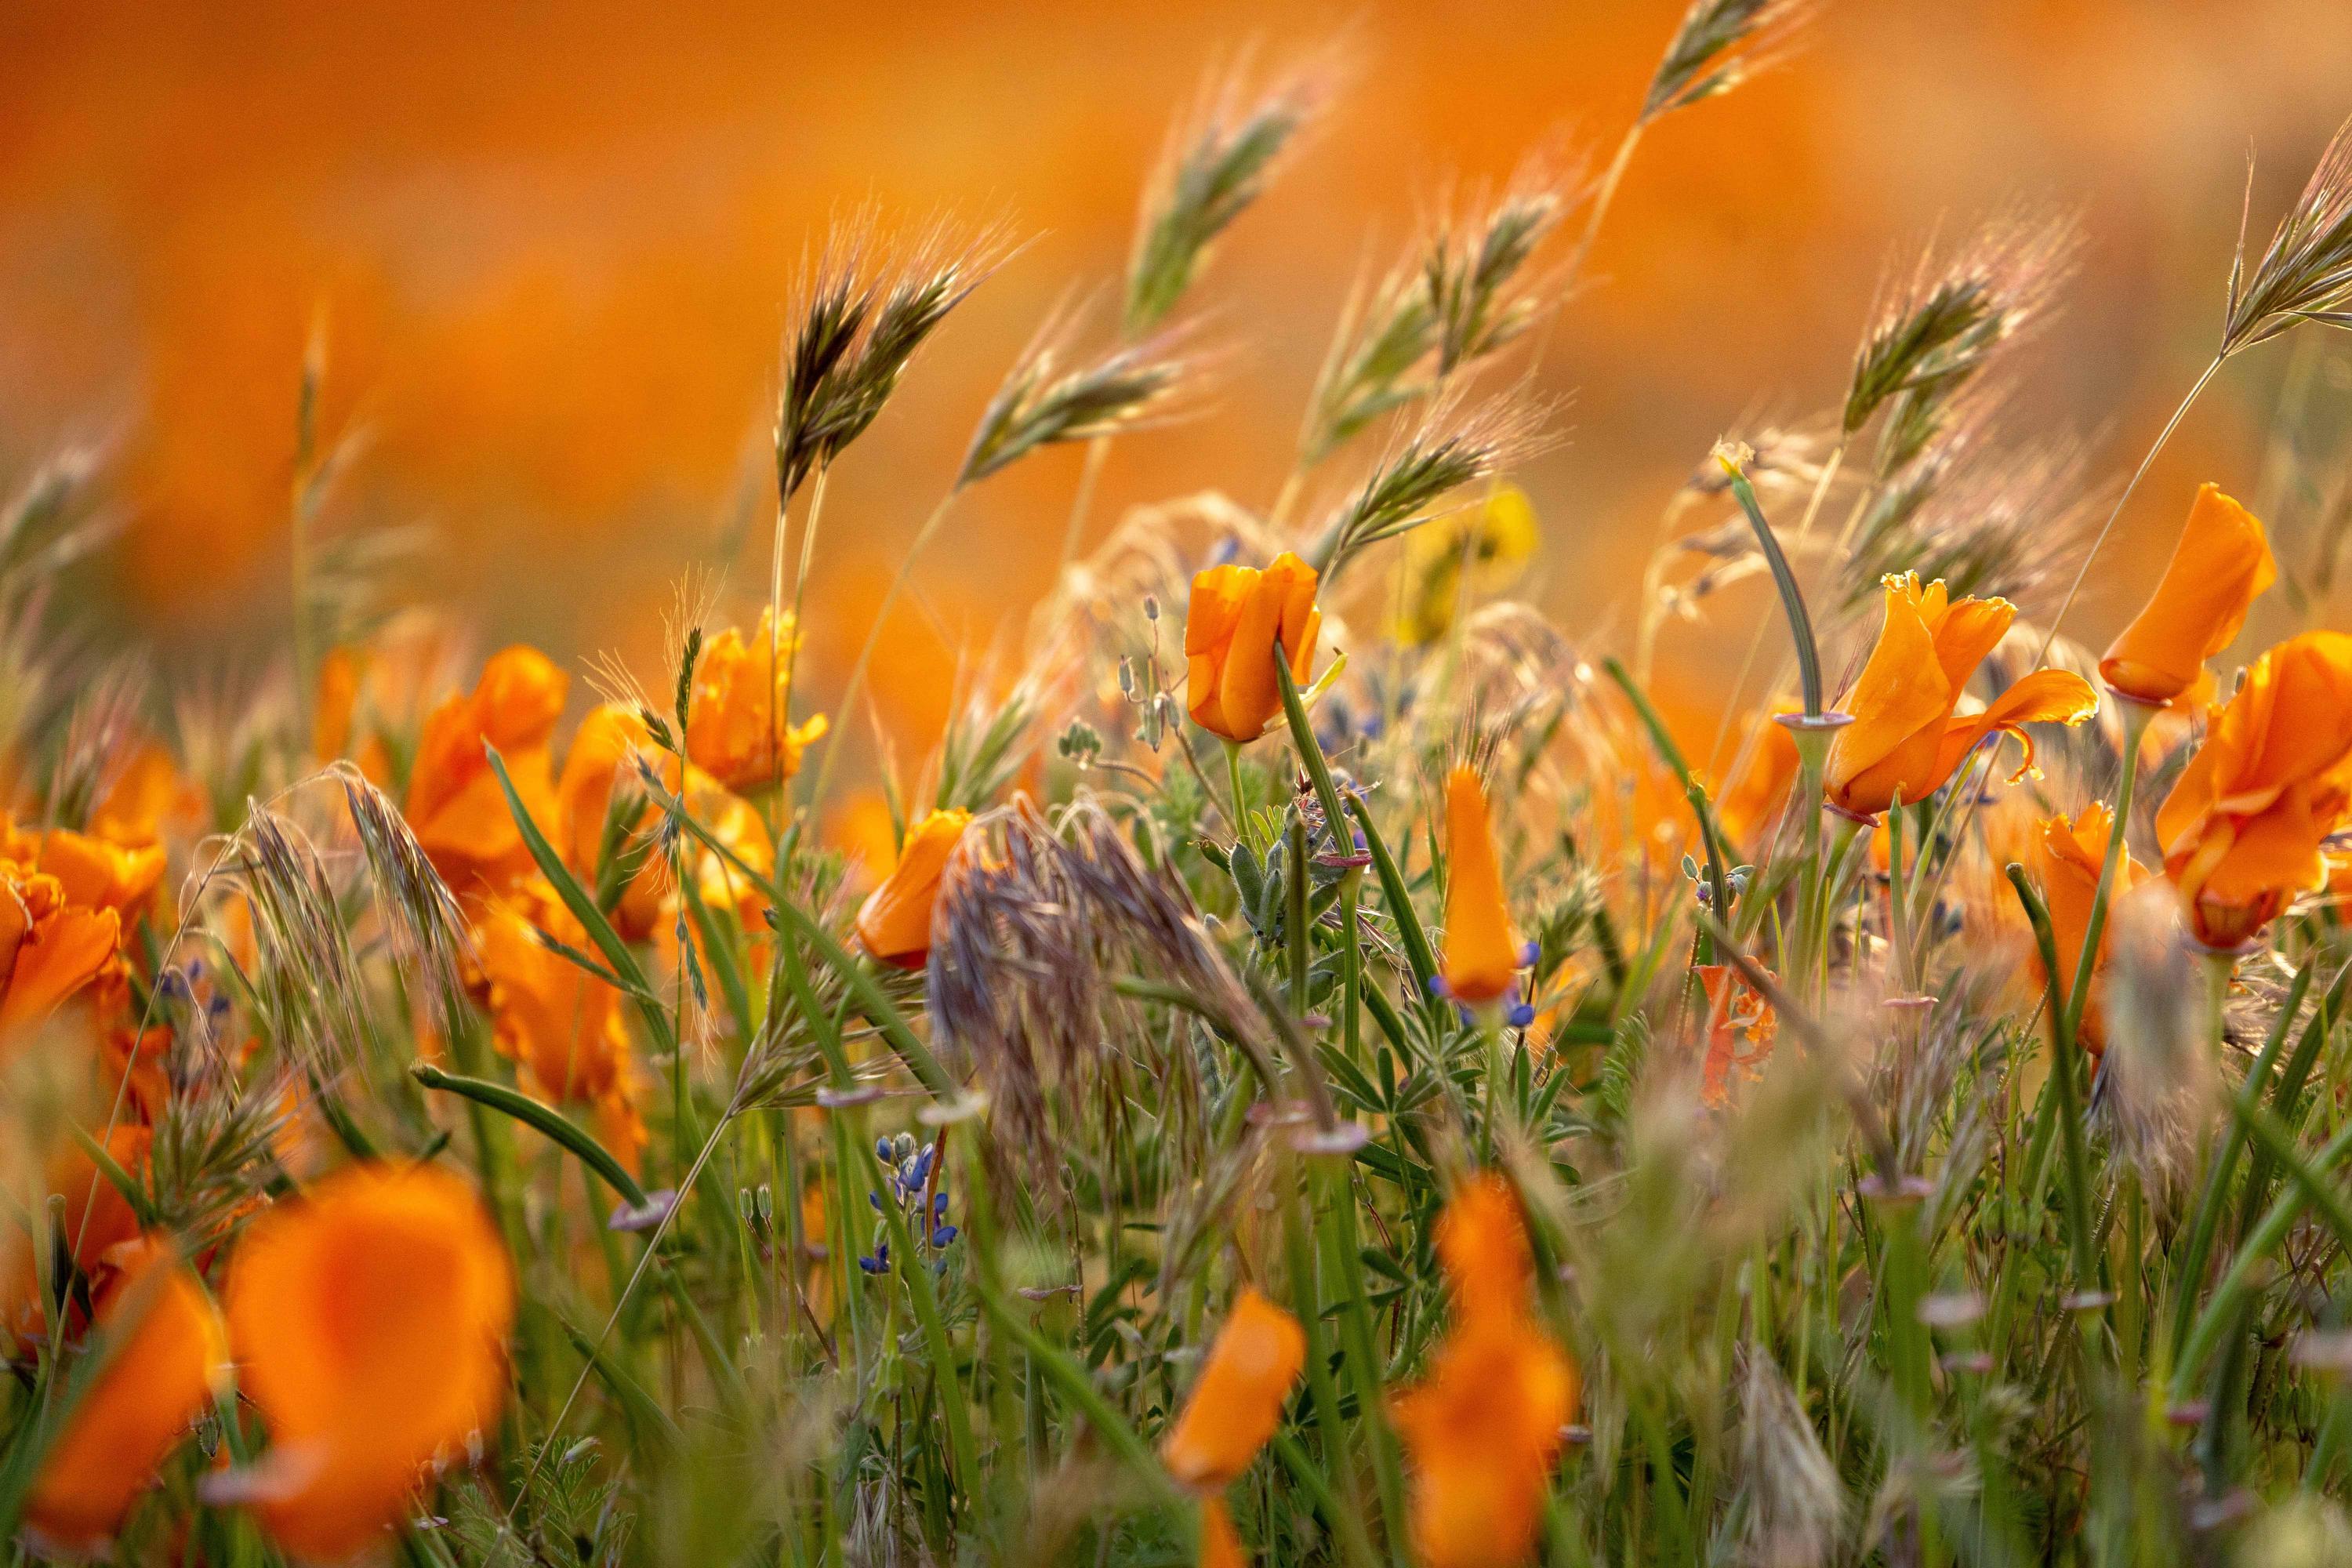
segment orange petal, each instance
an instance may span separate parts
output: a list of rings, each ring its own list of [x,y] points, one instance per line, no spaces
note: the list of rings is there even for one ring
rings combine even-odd
[[[1446,884],[1444,979],[1453,997],[1474,1005],[1492,1002],[1508,992],[1520,963],[1520,951],[1512,929],[1485,792],[1475,771],[1466,766],[1455,766],[1447,780],[1448,868]]]
[[[313,1185],[300,1200],[274,1206],[252,1224],[238,1246],[227,1294],[228,1321],[243,1390],[268,1425],[271,1448],[259,1514],[264,1528],[289,1554],[338,1561],[377,1540],[414,1491],[423,1467],[494,1419],[506,1395],[505,1341],[514,1315],[511,1269],[495,1227],[467,1184],[436,1167],[356,1165]]]
[[[1906,799],[1922,799],[1943,784],[1963,759],[1985,736],[1997,732],[2016,735],[2022,745],[2023,756],[2010,782],[2016,783],[2037,772],[2032,738],[2021,726],[2032,722],[2059,722],[2075,726],[2097,713],[2098,699],[2095,690],[2082,678],[2068,671],[2045,669],[2031,672],[2012,685],[1978,714],[1951,721],[1944,733],[1934,768],[1916,795],[1906,790]]]
[[[898,865],[860,907],[854,927],[860,944],[876,958],[901,968],[921,968],[927,960],[930,942],[933,912],[946,863],[971,821],[971,813],[961,809],[933,810],[911,825]]]
[[[1283,1406],[1304,1369],[1306,1337],[1296,1318],[1254,1289],[1244,1287],[1214,1341],[1182,1411],[1162,1444],[1162,1458],[1171,1475],[1181,1484],[1206,1489],[1221,1489],[1244,1470],[1278,1426]]]
[[[2163,577],[2147,604],[2111,646],[2098,666],[2102,678],[2116,691],[2149,703],[2168,703],[2193,687],[2204,672],[2205,661],[2229,646],[2242,626],[2252,600],[2274,582],[2277,571],[2262,523],[2236,501],[2208,482],[2200,489]]]
[[[146,1242],[116,1250],[123,1267],[110,1281],[98,1304],[96,1325],[102,1335],[123,1335],[44,1459],[26,1505],[26,1521],[42,1535],[71,1549],[89,1550],[113,1535],[162,1463],[205,1409],[227,1373],[227,1344],[219,1314],[196,1278],[163,1243]]]

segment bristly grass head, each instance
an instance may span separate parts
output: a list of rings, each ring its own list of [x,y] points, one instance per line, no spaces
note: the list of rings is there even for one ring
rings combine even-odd
[[[2004,216],[1986,225],[1940,264],[1930,247],[1906,284],[1885,292],[1856,357],[1842,416],[1843,433],[1850,438],[1886,408],[1878,467],[1881,476],[1894,473],[1920,454],[1948,425],[1956,398],[1995,355],[2043,317],[2068,270],[2078,239],[2071,218],[2024,219]]]
[[[1696,102],[1727,92],[1780,58],[1791,35],[1815,10],[1815,0],[1693,0],[1668,46],[1649,89],[1639,120],[1644,123]]]
[[[934,221],[894,256],[868,216],[836,226],[809,276],[784,353],[775,438],[779,500],[787,502],[812,473],[831,461],[872,424],[894,392],[916,353],[944,320],[1002,262],[1008,247],[1001,226],[961,229],[946,220]]]
[[[1251,97],[1242,69],[1227,72],[1172,129],[1159,169],[1146,188],[1138,235],[1127,280],[1122,329],[1130,339],[1146,334],[1165,321],[1207,260],[1214,241],[1262,194],[1274,171],[1329,102],[1334,72],[1328,61],[1317,61],[1292,69]]]
[[[2299,199],[2281,223],[2251,278],[2244,276],[2243,223],[2231,276],[2221,357],[2225,358],[2311,320],[2339,327],[2352,327],[2352,121],[2347,121],[2331,140]]]
[[[1558,226],[1570,205],[1565,192],[1576,182],[1538,163],[1523,167],[1501,194],[1465,223],[1440,222],[1427,244],[1422,266],[1438,325],[1436,370],[1441,378],[1460,365],[1489,355],[1517,338],[1539,314],[1544,303],[1544,280],[1521,277],[1535,253]]]
[[[1176,334],[1165,333],[1143,342],[1121,345],[1069,368],[1064,323],[1051,321],[1016,363],[982,414],[955,484],[960,489],[982,479],[1043,447],[1116,434],[1161,412],[1196,368],[1196,361],[1178,355]]]
[[[1326,592],[1352,557],[1366,546],[1402,534],[1436,515],[1447,499],[1468,485],[1502,473],[1548,444],[1547,426],[1553,406],[1516,393],[1506,393],[1465,407],[1447,401],[1432,409],[1424,423],[1386,457],[1323,528],[1312,556]]]
[[[1478,205],[1467,219],[1441,215],[1402,262],[1379,282],[1365,303],[1350,302],[1315,388],[1300,452],[1304,466],[1314,466],[1383,416],[1438,391],[1455,372],[1486,358],[1518,338],[1545,308],[1548,279],[1525,276],[1530,261],[1569,211],[1575,174],[1530,159],[1495,199]]]

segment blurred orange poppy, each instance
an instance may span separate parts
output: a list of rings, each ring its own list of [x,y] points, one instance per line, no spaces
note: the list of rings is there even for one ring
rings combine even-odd
[[[538,1091],[555,1103],[583,1103],[594,1109],[599,1138],[634,1172],[648,1137],[636,1106],[637,1079],[617,988],[547,946],[542,932],[577,951],[585,951],[588,939],[580,924],[544,882],[531,882],[484,910],[474,925],[480,991],[493,1021],[494,1041],[499,1052],[520,1065]]]
[[[514,1286],[509,1261],[488,1215],[466,1183],[434,1166],[360,1165],[317,1183],[300,1200],[275,1205],[252,1223],[238,1245],[227,1285],[227,1319],[243,1390],[268,1423],[271,1447],[244,1486],[268,1534],[290,1555],[339,1561],[378,1539],[418,1486],[423,1468],[495,1419],[507,1392],[505,1342],[513,1319]]]
[[[1215,1339],[1182,1410],[1161,1445],[1161,1457],[1171,1475],[1181,1484],[1207,1492],[1221,1489],[1244,1472],[1279,1425],[1282,1408],[1303,1370],[1306,1352],[1305,1332],[1293,1316],[1252,1287],[1244,1287]]]
[[[2079,964],[2113,825],[2112,810],[2103,803],[2093,803],[2071,819],[2061,815],[2042,821],[2033,847],[2033,860],[2041,880],[2054,942],[2061,990],[2072,984]],[[2095,1058],[2104,1053],[2104,1016],[2100,998],[2113,927],[2113,906],[2148,875],[2126,849],[2119,862],[2093,973],[2091,992],[2081,1014],[2079,1042]]]
[[[1303,686],[1309,680],[1322,613],[1315,601],[1318,574],[1295,553],[1286,551],[1263,570],[1229,563],[1205,569],[1192,578],[1184,631],[1190,716],[1202,728],[1234,742],[1255,741],[1283,710],[1273,659],[1277,637],[1295,681]]]
[[[533,863],[484,751],[487,744],[498,749],[521,801],[536,822],[555,822],[550,742],[568,694],[569,677],[538,651],[516,645],[491,658],[471,693],[449,695],[425,721],[419,737],[404,810],[420,845],[454,890],[467,900],[507,889],[530,872]]]
[[[1535,1320],[1528,1306],[1532,1260],[1516,1198],[1500,1178],[1488,1173],[1472,1181],[1448,1204],[1436,1239],[1453,1296],[1453,1322],[1423,1382],[1393,1401],[1393,1418],[1413,1462],[1411,1534],[1417,1559],[1426,1568],[1508,1568],[1526,1560],[1534,1547],[1551,1468],[1580,1392],[1576,1365]]]
[[[112,1272],[96,1301],[95,1327],[101,1336],[122,1336],[119,1343],[106,1342],[107,1359],[45,1458],[26,1505],[25,1521],[39,1535],[70,1551],[90,1552],[113,1535],[158,1468],[227,1379],[227,1343],[220,1316],[202,1285],[167,1243],[139,1238],[114,1248]]]
[[[2326,875],[2323,841],[2342,823],[2352,791],[2352,635],[2315,631],[2268,649],[2249,669],[2239,691],[2213,716],[2205,742],[2190,759],[2157,815],[2158,837],[2192,933],[2209,947],[2227,950],[2250,940],[2297,894],[2321,886]]]

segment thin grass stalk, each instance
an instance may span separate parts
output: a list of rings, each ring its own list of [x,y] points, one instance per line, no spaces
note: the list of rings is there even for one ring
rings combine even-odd
[[[2021,865],[2011,862],[2006,872],[2032,928],[2044,971],[2048,1012],[2053,1022],[2052,1079],[2063,1159],[2063,1191],[2067,1212],[2069,1250],[2078,1289],[2091,1289],[2097,1265],[2094,1241],[2095,1218],[2090,1202],[2087,1158],[2080,1119],[2081,1104],[2075,1083],[2075,1041],[2068,1022],[2069,1013],[2058,994],[2056,947],[2047,911]]]

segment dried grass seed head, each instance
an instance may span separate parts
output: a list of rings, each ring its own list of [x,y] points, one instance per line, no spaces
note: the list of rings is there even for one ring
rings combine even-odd
[[[1150,332],[1168,318],[1205,264],[1214,242],[1262,194],[1274,173],[1329,102],[1337,69],[1332,59],[1305,61],[1252,92],[1245,62],[1214,79],[1171,130],[1159,166],[1145,190],[1133,256],[1129,268],[1123,315],[1124,331],[1130,339]]]
[[[1815,0],[1692,0],[1667,47],[1647,92],[1638,121],[1642,124],[1707,98],[1725,93],[1773,63],[1784,53],[1792,36],[1816,8]]]
[[[2329,142],[2301,195],[2281,222],[2251,277],[2244,273],[2243,228],[2231,274],[2221,354],[2224,358],[2284,332],[2307,320],[2339,327],[2352,326],[2352,120],[2347,120]]]
[[[958,489],[977,482],[1045,447],[1116,434],[1168,413],[1168,406],[1200,368],[1196,358],[1180,353],[1181,333],[1166,332],[1143,342],[1121,344],[1069,367],[1065,322],[1050,321],[1014,365],[983,412],[956,479]]]

